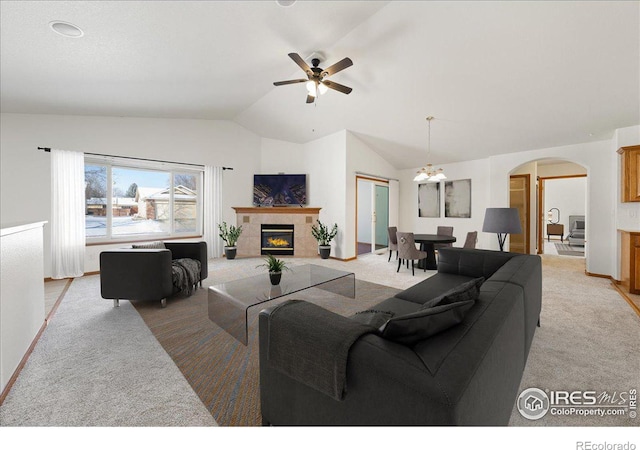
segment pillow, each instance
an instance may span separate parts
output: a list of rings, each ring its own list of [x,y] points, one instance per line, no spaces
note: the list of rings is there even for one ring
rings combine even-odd
[[[386,324],[388,320],[392,318],[396,314],[390,311],[369,310],[365,310],[356,313],[350,317],[352,319],[360,323],[367,325],[372,326],[378,329]]]
[[[584,229],[584,221],[579,221],[579,220],[575,222],[575,226],[574,229]]]
[[[146,243],[132,244],[132,248],[135,249],[166,249],[166,248],[163,242],[159,241],[155,242],[150,242]]]
[[[480,277],[468,281],[459,285],[432,299],[424,303],[421,309],[425,309],[433,307],[433,306],[460,302],[468,300],[476,300],[479,295],[479,290],[485,279],[484,277]]]
[[[438,305],[427,309],[422,309],[416,312],[391,318],[383,326],[379,328],[378,332],[383,338],[407,345],[411,345],[459,324],[463,319],[466,313],[474,304],[476,300],[468,300],[459,302],[442,305]]]

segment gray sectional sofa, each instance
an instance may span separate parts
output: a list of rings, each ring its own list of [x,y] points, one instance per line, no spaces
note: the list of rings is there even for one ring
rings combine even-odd
[[[541,311],[541,259],[537,256],[474,249],[444,248],[439,251],[438,273],[410,288],[372,307],[373,311],[391,311],[398,317],[419,311],[423,304],[455,287],[479,277],[485,277],[473,306],[465,312],[460,323],[410,345],[386,339],[370,329],[357,331],[363,325],[355,320],[334,314],[317,306],[301,302],[289,308],[295,312],[293,324],[284,330],[278,328],[286,325],[272,317],[283,305],[273,306],[260,312],[259,322],[261,411],[264,425],[507,425],[518,394],[518,390]],[[314,385],[316,359],[322,358],[323,342],[345,331],[357,336],[348,351],[344,389],[336,398]],[[288,333],[290,367],[284,370],[275,361],[283,330]]]

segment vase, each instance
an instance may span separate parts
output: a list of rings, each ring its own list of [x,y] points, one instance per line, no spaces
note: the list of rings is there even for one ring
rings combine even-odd
[[[226,247],[224,248],[225,252],[225,257],[228,259],[235,259],[237,251],[237,247],[233,246],[235,247]]]
[[[319,245],[319,252],[322,259],[328,259],[330,255],[331,250],[331,246],[329,245]]]
[[[269,276],[271,284],[275,286],[279,284],[281,280],[282,272],[269,272]]]

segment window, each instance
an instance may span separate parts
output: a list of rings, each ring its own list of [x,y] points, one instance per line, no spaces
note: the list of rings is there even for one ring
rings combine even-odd
[[[85,229],[88,242],[101,242],[113,240],[135,240],[152,239],[170,236],[174,237],[200,235],[202,227],[202,206],[201,195],[202,171],[187,169],[179,165],[144,163],[134,167],[127,165],[118,158],[90,159],[86,158],[85,163]]]

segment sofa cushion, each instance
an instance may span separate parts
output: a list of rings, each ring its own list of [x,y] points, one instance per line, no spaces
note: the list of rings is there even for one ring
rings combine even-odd
[[[144,243],[132,244],[132,248],[135,249],[164,249],[166,248],[163,242],[159,241],[155,241],[157,242],[150,242]]]
[[[401,315],[412,313],[418,311],[421,305],[414,302],[409,301],[397,298],[398,297],[391,297],[373,306],[368,309],[374,309],[376,310],[393,312],[396,316]]]
[[[369,325],[374,327],[378,329],[387,323],[387,321],[393,317],[395,313],[391,311],[384,311],[372,309],[358,312],[349,317],[356,321],[365,325]]]
[[[453,288],[437,297],[424,303],[421,309],[430,308],[437,305],[441,305],[471,300],[475,301],[478,297],[480,292],[480,287],[485,281],[484,277],[479,277],[465,282],[454,288]]]
[[[461,284],[469,281],[473,279],[472,277],[447,273],[438,273],[425,280],[395,295],[395,297],[422,305],[426,302],[433,299],[450,290],[455,288]]]
[[[407,345],[411,345],[450,328],[460,323],[464,317],[465,313],[473,306],[475,300],[468,300],[459,302],[435,306],[431,308],[423,309],[413,313],[390,318],[378,331],[383,338]]]
[[[463,275],[471,278],[482,277],[486,279],[490,277],[509,260],[519,254],[507,252],[499,252],[490,250],[474,249],[465,249],[453,247],[444,248],[439,251],[438,262],[438,273],[445,273]]]

